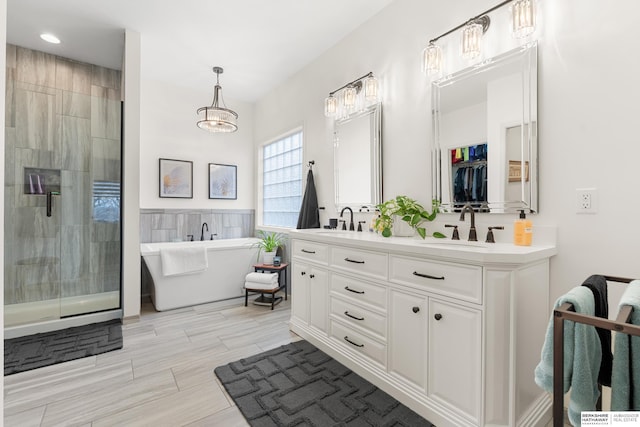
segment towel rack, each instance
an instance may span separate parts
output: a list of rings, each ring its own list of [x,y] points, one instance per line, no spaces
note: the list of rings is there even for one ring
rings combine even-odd
[[[564,420],[563,365],[564,367],[564,320],[570,320],[579,323],[595,326],[595,327],[636,336],[640,336],[640,326],[628,323],[634,308],[626,305],[621,307],[616,320],[612,320],[576,313],[571,303],[565,303],[554,310],[553,331],[554,348],[553,361],[553,427],[562,427]],[[607,282],[630,283],[634,279],[612,276],[602,275]],[[601,409],[600,397],[598,403],[598,409]]]

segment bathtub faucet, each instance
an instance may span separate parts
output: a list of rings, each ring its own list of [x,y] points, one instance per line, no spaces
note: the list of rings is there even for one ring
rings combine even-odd
[[[204,239],[204,231],[206,227],[206,231],[209,231],[208,226],[208,225],[205,221],[202,225],[201,230],[201,236],[200,240],[203,241]]]

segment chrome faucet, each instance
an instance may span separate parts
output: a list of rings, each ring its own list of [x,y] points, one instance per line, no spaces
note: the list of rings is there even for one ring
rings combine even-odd
[[[350,231],[354,231],[355,230],[353,216],[353,211],[350,207],[346,207],[341,210],[340,217],[342,217],[345,210],[349,210],[350,214],[350,222],[349,229]],[[343,230],[346,230],[346,223],[343,223]]]
[[[204,239],[204,233],[205,227],[207,232],[209,231],[208,226],[208,225],[205,221],[202,225],[201,230],[201,236],[200,240],[203,241]]]
[[[462,209],[460,217],[460,221],[464,221],[465,219],[465,212],[469,211],[471,215],[471,225],[470,227],[468,240],[471,241],[477,241],[477,236],[475,224],[475,213],[471,205],[466,203]]]

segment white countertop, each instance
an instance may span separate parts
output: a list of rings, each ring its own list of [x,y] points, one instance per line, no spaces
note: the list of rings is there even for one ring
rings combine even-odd
[[[482,264],[493,263],[525,264],[548,258],[556,254],[557,250],[555,244],[549,244],[526,246],[519,246],[509,243],[497,243],[471,242],[464,240],[455,241],[448,238],[440,239],[429,237],[422,239],[418,236],[412,237],[384,237],[376,233],[321,229],[304,229],[300,230],[290,230],[291,239],[311,240],[336,245],[347,245],[364,249],[388,251],[404,255],[415,255],[428,256],[450,261],[463,261]]]

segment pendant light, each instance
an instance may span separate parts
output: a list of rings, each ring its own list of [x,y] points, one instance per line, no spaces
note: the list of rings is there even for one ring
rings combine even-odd
[[[211,106],[199,108],[197,111],[200,119],[196,125],[200,128],[215,133],[228,133],[237,131],[237,122],[238,114],[232,110],[226,108],[222,95],[222,88],[219,83],[219,75],[223,73],[223,68],[215,66],[212,71],[216,74],[216,84],[214,88],[214,98]],[[220,101],[222,107],[218,106]]]

